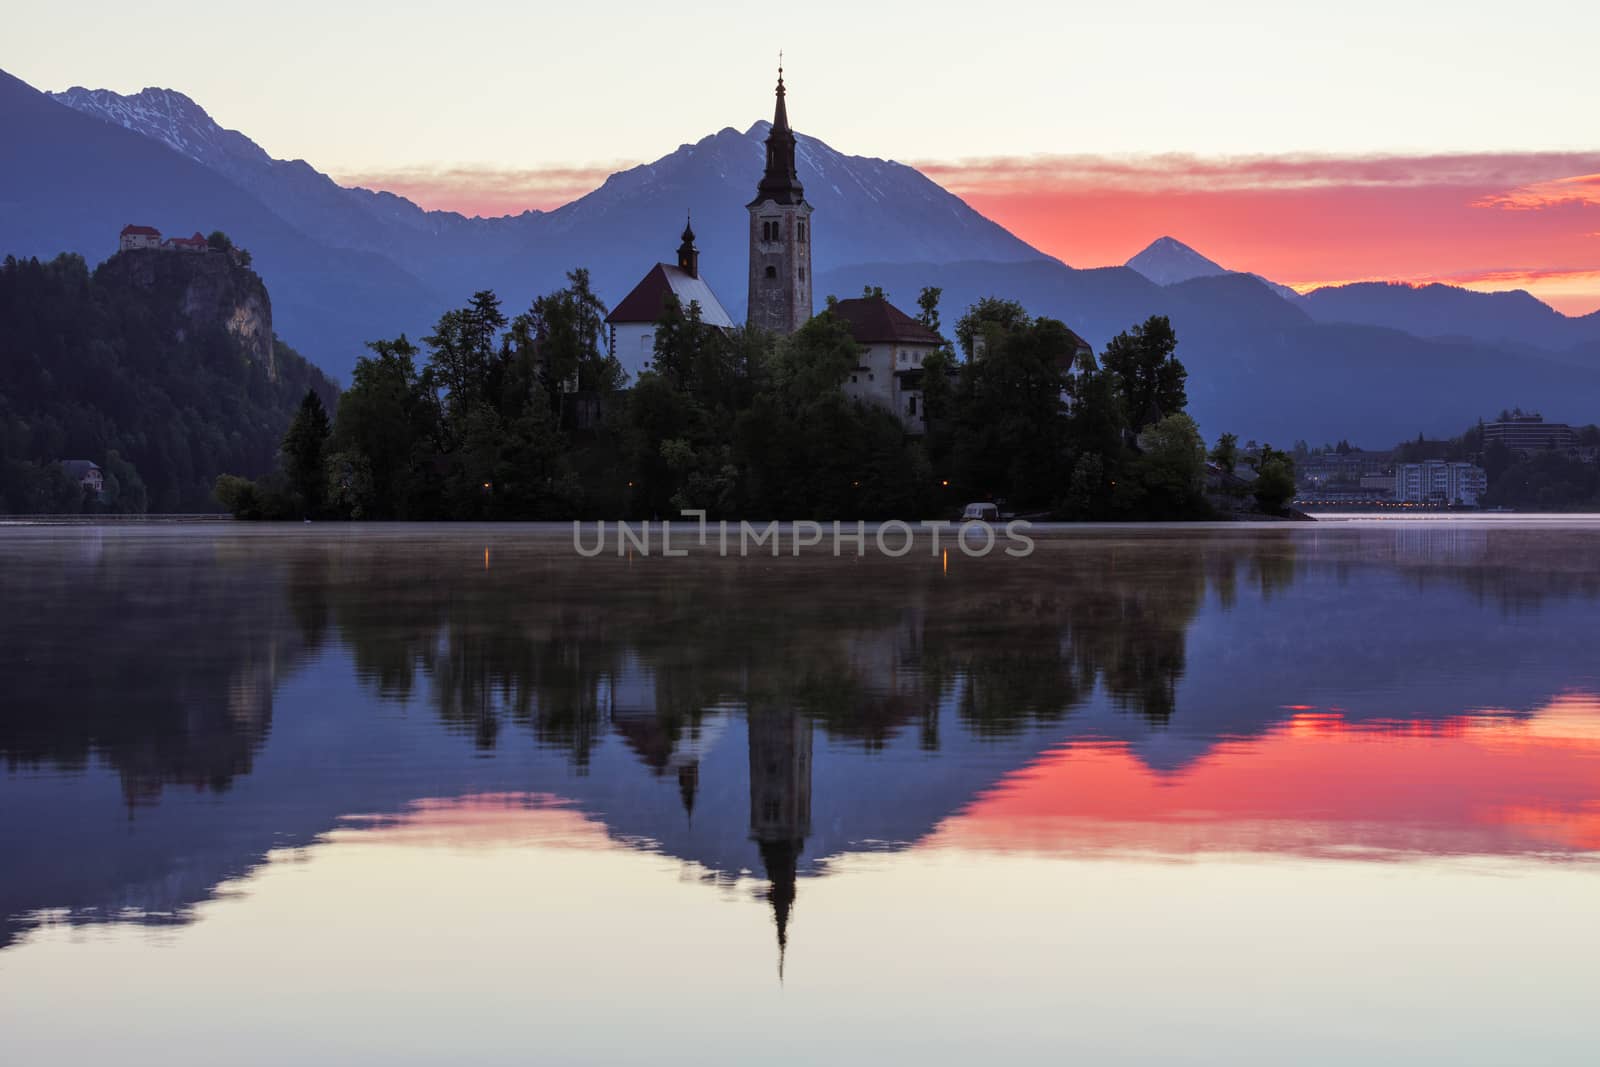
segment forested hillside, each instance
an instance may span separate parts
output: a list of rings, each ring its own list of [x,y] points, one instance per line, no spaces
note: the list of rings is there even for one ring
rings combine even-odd
[[[7,258],[0,267],[0,513],[213,511],[212,484],[222,471],[263,473],[273,468],[281,435],[308,388],[332,400],[337,390],[326,377],[272,335],[269,297],[259,278],[225,251],[197,254],[155,251],[120,253],[92,272],[79,255],[62,255],[48,262]],[[98,500],[64,475],[59,465],[64,460],[90,460],[105,469],[106,488]]]

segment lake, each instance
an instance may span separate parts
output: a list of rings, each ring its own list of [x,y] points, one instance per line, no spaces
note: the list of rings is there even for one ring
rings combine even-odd
[[[1275,1064],[1592,1062],[1600,1045],[1600,521],[1440,519],[1217,526],[1035,528],[1033,553],[866,555],[577,555],[569,527],[159,524],[0,527],[0,1056],[10,1063],[862,1063],[1083,1062]]]

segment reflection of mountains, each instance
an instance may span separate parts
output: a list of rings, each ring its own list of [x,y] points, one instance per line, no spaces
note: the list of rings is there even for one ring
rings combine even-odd
[[[1286,705],[1342,703],[1351,717],[1441,717],[1474,707],[1528,708],[1593,670],[1583,634],[1599,569],[1586,539],[1498,529],[1419,552],[1413,527],[1385,530],[1164,531],[1044,540],[1032,560],[773,560],[573,561],[563,531],[546,541],[515,530],[386,531],[347,536],[228,529],[202,535],[73,532],[48,542],[0,541],[13,617],[0,749],[17,772],[0,780],[0,847],[30,859],[0,892],[5,915],[55,908],[84,921],[130,909],[148,922],[177,917],[274,848],[310,843],[351,812],[399,812],[418,797],[521,790],[563,795],[604,819],[614,836],[693,861],[720,877],[772,870],[774,908],[787,910],[794,874],[817,873],[830,855],[910,844],[1041,751],[1076,737],[1119,737],[1151,769],[1180,769],[1225,737],[1259,734],[1287,717]],[[792,760],[767,758],[772,736],[807,754],[806,803],[766,816],[762,789],[793,774]],[[471,744],[440,744],[437,721]],[[160,794],[163,785],[194,786],[197,795]]]

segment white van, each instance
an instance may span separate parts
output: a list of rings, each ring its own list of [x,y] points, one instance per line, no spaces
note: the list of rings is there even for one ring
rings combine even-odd
[[[978,521],[997,523],[1000,519],[1000,512],[997,504],[990,502],[969,503],[965,509],[962,516],[961,522]]]

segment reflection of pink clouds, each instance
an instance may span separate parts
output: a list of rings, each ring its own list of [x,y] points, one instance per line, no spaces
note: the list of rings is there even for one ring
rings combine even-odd
[[[604,848],[612,845],[603,822],[577,811],[569,802],[549,794],[522,793],[474,794],[455,798],[427,798],[413,802],[405,813],[397,815],[354,815],[343,818],[343,828],[336,833],[340,840],[370,843],[457,847],[478,847],[523,844],[578,848]]]
[[[1173,856],[1220,852],[1276,853],[1403,858],[1418,855],[1520,855],[1600,851],[1600,700],[1570,695],[1531,717],[1471,716],[1434,724],[1393,723],[1353,724],[1334,714],[1297,715],[1265,737],[1224,743],[1178,775],[1167,777],[1147,769],[1121,744],[1073,745],[1046,755],[940,826],[930,845],[1074,855],[1144,852]]]

